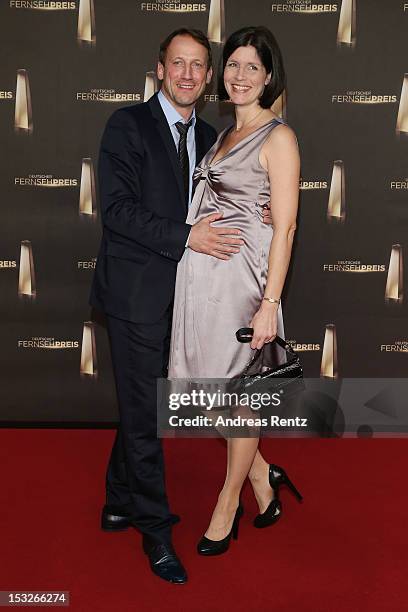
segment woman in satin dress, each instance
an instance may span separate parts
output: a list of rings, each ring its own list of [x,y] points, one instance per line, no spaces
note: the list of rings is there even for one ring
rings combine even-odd
[[[239,248],[220,243],[221,259],[194,251],[193,247],[187,248],[178,266],[170,352],[169,379],[230,378],[240,373],[250,360],[254,350],[273,340],[276,335],[284,336],[280,299],[290,260],[297,216],[300,164],[297,141],[294,131],[269,109],[285,87],[285,76],[280,49],[272,33],[265,27],[248,27],[233,33],[226,42],[223,53],[223,72],[219,86],[220,99],[231,100],[235,109],[235,124],[220,133],[217,140],[195,171],[196,188],[186,223],[195,224],[202,218],[214,213],[214,227],[234,227],[240,230],[243,243]],[[245,479],[249,476],[259,507],[259,513],[254,522],[255,527],[265,527],[274,523],[281,515],[279,486],[286,483],[301,500],[300,495],[282,467],[266,462],[258,449],[259,437],[227,439],[228,455],[226,477],[207,530],[198,545],[198,553],[205,555],[221,554],[228,549],[231,537],[237,537],[239,520],[243,512],[239,496]],[[251,345],[236,342],[235,331],[243,327],[252,327],[254,331]],[[262,210],[270,204],[272,224],[263,223]]]

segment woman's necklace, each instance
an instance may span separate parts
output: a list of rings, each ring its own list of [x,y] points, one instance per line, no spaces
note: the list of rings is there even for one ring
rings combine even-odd
[[[255,120],[265,109],[262,108],[253,118],[246,123],[242,125],[238,128],[239,127],[235,127],[235,131],[237,132],[242,130],[243,128],[247,126]]]

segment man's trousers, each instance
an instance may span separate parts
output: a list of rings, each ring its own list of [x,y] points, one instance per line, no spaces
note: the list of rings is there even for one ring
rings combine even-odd
[[[120,422],[107,470],[106,479],[106,503],[118,507],[130,515],[131,521],[142,533],[164,542],[169,542],[171,537],[170,511],[166,494],[162,442],[157,437],[157,378],[166,377],[169,351],[172,309],[170,307],[161,320],[153,324],[139,324],[107,316],[107,322],[118,401]]]

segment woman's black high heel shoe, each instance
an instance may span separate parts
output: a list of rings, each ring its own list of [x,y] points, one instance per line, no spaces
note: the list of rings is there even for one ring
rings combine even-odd
[[[275,464],[270,464],[269,469],[269,483],[274,492],[274,498],[270,503],[265,512],[256,516],[253,522],[253,525],[258,528],[263,528],[273,524],[280,518],[282,511],[282,505],[279,499],[279,487],[285,483],[295,495],[299,501],[302,501],[303,497],[289,478],[283,468]]]
[[[214,541],[204,536],[202,537],[197,546],[197,551],[199,555],[210,556],[219,555],[224,553],[228,550],[231,538],[231,535],[235,540],[238,538],[239,522],[243,514],[243,507],[240,503],[237,509],[235,515],[230,533],[223,539],[219,541]]]

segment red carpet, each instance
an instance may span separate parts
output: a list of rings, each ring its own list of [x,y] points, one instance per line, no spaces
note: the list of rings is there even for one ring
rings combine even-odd
[[[70,609],[75,611],[121,612],[157,610],[200,611],[262,611],[267,609],[285,612],[401,611],[408,608],[406,581],[408,550],[406,471],[408,467],[407,441],[395,439],[359,440],[325,440],[311,439],[265,440],[262,448],[267,458],[285,467],[305,497],[302,505],[285,489],[282,493],[284,515],[279,523],[265,530],[255,530],[250,522],[257,510],[248,485],[244,493],[245,514],[237,543],[233,541],[227,554],[218,558],[201,558],[195,552],[195,545],[207,524],[223,474],[224,448],[218,440],[166,440],[168,490],[173,510],[182,516],[182,523],[174,528],[175,546],[189,573],[189,584],[171,586],[152,575],[140,548],[140,536],[134,529],[112,535],[99,530],[99,513],[104,500],[104,472],[114,433],[110,430],[20,430],[2,429],[0,433],[0,458],[2,469],[2,501],[0,509],[2,563],[0,590],[67,590],[71,596]]]

